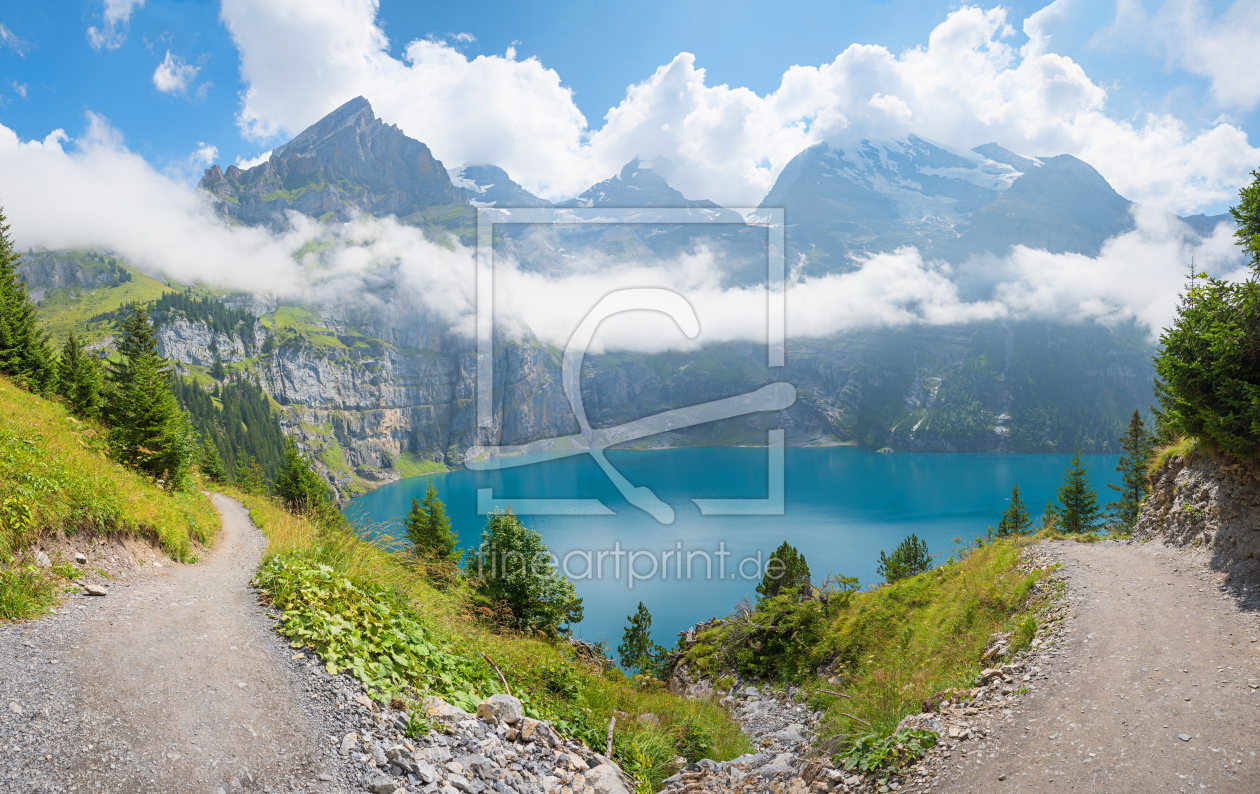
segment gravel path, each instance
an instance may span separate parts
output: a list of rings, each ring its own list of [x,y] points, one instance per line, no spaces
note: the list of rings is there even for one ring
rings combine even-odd
[[[266,542],[237,501],[214,495],[224,525],[216,549],[197,565],[145,569],[145,574],[114,583],[106,598],[72,595],[54,617],[36,623],[0,626],[0,792],[185,792],[287,791],[337,792],[349,790],[331,743],[330,703],[309,693],[309,673],[294,661],[249,584]]]
[[[1016,792],[1260,792],[1260,688],[1260,629],[1258,592],[1223,586],[1222,577],[1157,544],[1081,544],[1056,541],[1046,552],[1062,563],[1069,582],[1070,615],[1065,643],[1045,666],[1047,678],[1002,721],[983,749],[954,753],[948,777],[939,779],[932,791],[1001,794]]]

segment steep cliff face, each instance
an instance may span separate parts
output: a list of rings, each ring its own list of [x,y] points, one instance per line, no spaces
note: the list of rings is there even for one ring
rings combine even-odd
[[[228,334],[214,331],[206,322],[192,321],[182,316],[175,316],[164,320],[157,328],[158,350],[161,355],[181,364],[208,368],[215,363],[216,354],[224,365],[240,364],[255,354],[266,340],[266,329],[258,323],[247,333]]]
[[[1232,578],[1260,580],[1260,461],[1242,461],[1191,452],[1173,458],[1151,475],[1152,492],[1144,504],[1133,535],[1140,540],[1158,540],[1174,546],[1182,547],[1214,568],[1228,572]]]

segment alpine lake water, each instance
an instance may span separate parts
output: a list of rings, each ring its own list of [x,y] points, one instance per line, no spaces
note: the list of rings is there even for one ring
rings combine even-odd
[[[880,551],[891,552],[910,532],[927,542],[938,564],[954,553],[956,536],[971,540],[997,525],[1015,483],[1035,522],[1061,483],[1070,454],[877,453],[843,446],[785,449],[785,494],[783,515],[703,516],[692,499],[751,499],[767,497],[768,454],[765,448],[685,448],[607,452],[608,461],[635,486],[646,486],[675,510],[675,522],[665,525],[625,500],[589,454],[491,471],[462,470],[405,479],[353,499],[345,511],[375,531],[398,537],[413,496],[421,498],[433,482],[464,548],[478,547],[486,516],[478,514],[478,489],[491,489],[495,500],[599,498],[615,515],[527,515],[521,519],[541,534],[584,600],[584,619],[573,627],[574,636],[617,646],[628,617],[642,600],[653,616],[652,639],[672,649],[676,633],[710,617],[728,615],[743,597],[754,601],[764,562],[785,539],[805,554],[815,583],[832,573],[860,577],[863,586],[880,581],[876,573]],[[1101,505],[1116,498],[1108,483],[1119,484],[1118,455],[1087,455],[1090,478]]]

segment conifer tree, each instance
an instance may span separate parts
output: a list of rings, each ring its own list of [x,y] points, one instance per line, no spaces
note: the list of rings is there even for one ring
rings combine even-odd
[[[266,476],[261,467],[251,454],[246,453],[239,456],[233,471],[233,479],[239,488],[247,493],[260,495],[268,492],[269,486]]]
[[[660,661],[665,657],[665,649],[652,641],[650,631],[652,620],[650,613],[643,602],[639,602],[636,614],[627,617],[628,623],[623,632],[622,642],[617,649],[619,660],[623,667],[645,674],[656,675],[659,669]]]
[[[107,392],[106,417],[111,427],[110,440],[111,454],[120,461],[165,482],[172,487],[185,487],[198,444],[186,412],[181,411],[172,389],[172,368],[170,362],[157,353],[156,334],[143,309],[137,306],[122,326],[122,335],[117,347],[122,359],[111,366],[110,379],[112,388]]]
[[[308,459],[301,452],[293,438],[288,438],[286,444],[286,449],[283,463],[277,475],[275,486],[276,493],[285,503],[288,508],[296,512],[325,512],[329,506],[327,494],[328,486],[324,479],[316,472]]]
[[[1100,521],[1101,513],[1096,493],[1091,487],[1088,473],[1079,449],[1074,454],[1065,473],[1064,483],[1058,490],[1058,501],[1053,511],[1060,529],[1065,532],[1074,533],[1090,532],[1097,528]]]
[[[997,529],[998,536],[1005,537],[1024,534],[1031,525],[1031,518],[1021,497],[1018,484],[1014,484],[1009,507],[1003,514]]]
[[[927,544],[912,533],[900,543],[890,556],[881,551],[877,572],[888,584],[923,573],[931,569],[933,556],[930,552]]]
[[[1152,452],[1151,441],[1139,412],[1135,408],[1127,432],[1119,438],[1124,453],[1120,458],[1116,470],[1122,474],[1122,485],[1108,484],[1109,488],[1119,492],[1119,499],[1106,505],[1112,517],[1123,530],[1131,530],[1136,523],[1142,502],[1150,492],[1146,471]]]
[[[405,531],[417,555],[432,556],[440,560],[453,560],[458,558],[457,538],[450,528],[450,520],[431,480],[423,501],[413,497],[410,511],[405,523]]]
[[[47,392],[52,389],[56,375],[53,354],[48,342],[48,336],[38,325],[35,305],[30,299],[25,283],[19,276],[17,270],[19,255],[15,253],[8,233],[10,228],[0,208],[0,372],[38,392]]]
[[[67,337],[57,364],[57,393],[67,401],[74,413],[80,416],[94,418],[100,416],[103,401],[102,390],[102,376],[97,361],[83,350],[72,332]]]
[[[784,540],[767,561],[763,578],[756,591],[762,600],[791,592],[799,592],[810,584],[810,572],[805,556]]]
[[[221,483],[227,480],[227,473],[218,450],[214,443],[208,437],[203,439],[202,445],[198,456],[197,463],[202,475],[214,482]]]
[[[209,371],[210,376],[216,381],[221,381],[225,376],[225,370],[220,356],[216,351],[214,362]]]

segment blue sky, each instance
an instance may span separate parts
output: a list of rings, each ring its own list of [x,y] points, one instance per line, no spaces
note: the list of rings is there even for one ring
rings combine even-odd
[[[439,39],[471,61],[481,55],[501,57],[512,47],[518,62],[536,57],[544,69],[554,70],[586,122],[586,133],[603,128],[605,112],[625,100],[627,87],[644,81],[683,52],[693,53],[707,86],[745,87],[762,97],[777,90],[788,67],[829,64],[851,44],[881,45],[895,55],[927,44],[930,35],[959,6],[936,2],[753,3],[749,2],[646,2],[631,4],[572,2],[421,3],[383,0],[373,22],[389,39],[388,55],[402,63],[405,46],[418,39]],[[242,25],[269,28],[269,22],[196,0],[147,0],[114,27],[114,39],[94,48],[90,30],[107,31],[103,0],[38,3],[8,2],[0,6],[0,122],[25,140],[41,139],[60,127],[73,139],[86,133],[89,111],[105,118],[129,149],[163,172],[190,184],[203,166],[192,155],[203,143],[214,147],[221,164],[252,157],[284,140],[339,102],[322,96],[303,109],[278,111],[268,134],[244,135],[238,121],[244,92],[254,83],[242,73],[242,48],[223,19],[233,13]],[[1249,152],[1260,139],[1260,118],[1255,95],[1223,101],[1213,93],[1213,70],[1178,52],[1178,37],[1194,35],[1173,18],[1191,9],[1210,34],[1211,26],[1255,19],[1230,3],[1124,3],[1121,16],[1140,14],[1150,27],[1126,38],[1109,31],[1118,14],[1115,4],[1060,0],[1048,48],[1082,67],[1090,83],[1106,91],[1105,117],[1142,126],[1150,114],[1163,114],[1183,124],[1188,138],[1225,123],[1245,134]],[[504,164],[539,192],[571,193],[616,164],[612,153],[585,167],[559,164],[560,156],[537,160],[505,155]],[[434,146],[437,155],[452,166],[466,158],[494,159],[494,148],[471,153],[440,145],[444,134],[404,123],[404,130]],[[1004,4],[1009,31],[1002,40],[1015,49],[1028,44],[1021,22],[1044,6],[1044,2],[1017,2]],[[181,91],[159,91],[153,75],[168,54],[196,71]],[[1223,178],[1214,175],[1215,189],[1175,210],[1220,211],[1227,202]],[[738,188],[696,180],[692,191],[739,194]],[[1222,165],[1215,161],[1183,168],[1187,180]],[[770,177],[753,175],[745,192],[753,196]],[[547,169],[570,169],[570,178],[548,182]],[[1019,147],[1028,154],[1057,153],[1033,149],[1037,137]],[[362,87],[386,120],[372,85]],[[987,141],[961,139],[946,142],[965,148]],[[301,43],[287,42],[276,45],[278,53]]]

